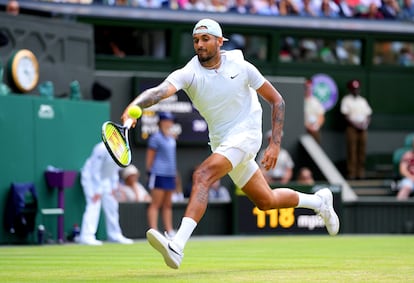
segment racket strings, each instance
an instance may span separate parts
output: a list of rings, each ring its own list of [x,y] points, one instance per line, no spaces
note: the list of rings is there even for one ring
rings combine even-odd
[[[127,164],[129,161],[129,155],[128,146],[123,136],[115,126],[111,125],[107,125],[105,129],[105,134],[107,142],[107,143],[111,149],[112,152],[119,161],[123,164]]]

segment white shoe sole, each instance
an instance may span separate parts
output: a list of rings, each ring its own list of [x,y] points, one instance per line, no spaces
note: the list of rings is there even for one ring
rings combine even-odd
[[[178,269],[181,263],[181,261],[182,255],[180,255],[176,253],[170,248],[169,247],[169,242],[162,234],[157,231],[153,229],[149,229],[146,234],[147,239],[151,246],[159,252],[160,252],[163,257],[165,262],[169,267],[174,269]],[[172,258],[176,256],[176,259]]]

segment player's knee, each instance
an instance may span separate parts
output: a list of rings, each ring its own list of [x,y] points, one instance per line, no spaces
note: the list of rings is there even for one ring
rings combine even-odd
[[[201,166],[198,168],[197,168],[193,174],[193,183],[196,184],[202,184],[208,187],[211,182],[211,178],[212,178],[211,174],[209,170]]]

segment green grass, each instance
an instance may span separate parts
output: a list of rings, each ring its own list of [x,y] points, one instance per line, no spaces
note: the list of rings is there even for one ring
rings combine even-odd
[[[245,237],[193,237],[187,245],[184,260],[179,270],[174,270],[167,267],[158,253],[143,239],[132,245],[125,245],[106,243],[102,246],[96,247],[71,244],[35,246],[0,246],[0,282],[146,282],[250,282],[406,282],[414,282],[414,236],[378,236],[285,236]]]

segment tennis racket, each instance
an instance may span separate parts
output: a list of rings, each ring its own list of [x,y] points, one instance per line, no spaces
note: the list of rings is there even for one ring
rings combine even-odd
[[[131,160],[131,152],[128,139],[128,133],[133,121],[132,119],[127,119],[123,126],[109,121],[105,122],[102,126],[102,139],[108,151],[115,162],[121,167],[126,167],[130,164]]]

